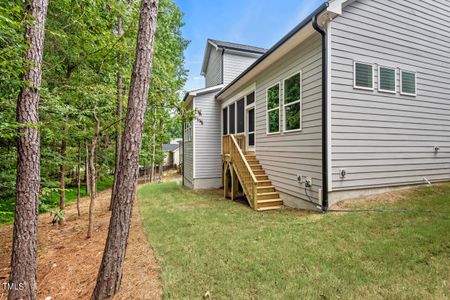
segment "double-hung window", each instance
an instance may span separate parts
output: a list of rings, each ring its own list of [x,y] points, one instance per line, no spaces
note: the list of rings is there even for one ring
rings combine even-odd
[[[400,72],[400,90],[401,94],[411,96],[416,96],[417,92],[416,91],[416,73],[402,70]]]
[[[382,66],[378,66],[378,90],[382,92],[392,93],[396,94],[396,69]]]
[[[267,100],[267,113],[266,117],[267,123],[267,133],[276,133],[280,132],[280,85],[278,82],[277,84],[267,89],[266,102]]]
[[[184,138],[186,142],[192,141],[192,125],[193,121],[188,121],[190,122],[185,122]]]
[[[371,64],[364,63],[358,62],[354,62],[354,88],[370,90],[373,90],[374,86],[373,81],[374,81],[373,72],[373,65]]]
[[[301,74],[300,72],[284,80],[284,130],[287,132],[301,129],[301,111],[302,107],[301,98]]]

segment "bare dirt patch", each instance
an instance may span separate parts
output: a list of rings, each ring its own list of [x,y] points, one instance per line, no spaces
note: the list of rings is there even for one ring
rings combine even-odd
[[[98,193],[93,238],[86,239],[88,220],[89,197],[82,198],[81,207],[82,217],[77,217],[76,205],[71,205],[66,211],[66,222],[64,226],[52,225],[50,214],[41,214],[39,227],[38,270],[37,278],[38,286],[38,299],[44,299],[49,296],[53,299],[89,299],[95,285],[96,276],[100,265],[106,239],[110,216],[108,209],[111,191],[107,190]],[[162,288],[160,270],[152,249],[147,240],[140,218],[138,201],[135,201],[131,228],[124,268],[121,291],[114,299],[162,299]],[[0,283],[7,282],[9,274],[12,238],[12,225],[0,227]],[[6,292],[0,288],[0,299],[6,299]]]

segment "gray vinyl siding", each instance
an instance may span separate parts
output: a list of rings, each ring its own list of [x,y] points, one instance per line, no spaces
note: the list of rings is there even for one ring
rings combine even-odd
[[[194,164],[193,159],[194,161],[193,152],[193,141],[186,141],[186,137],[185,136],[184,147],[184,159],[183,163],[184,171],[185,185],[191,187],[193,186],[193,166]],[[188,110],[192,109],[192,101],[187,107]]]
[[[258,57],[253,56],[249,56],[244,54],[240,55],[232,53],[229,53],[225,51],[223,55],[223,76],[224,84],[226,85],[232,81],[253,63]]]
[[[299,174],[313,178],[313,188],[308,192],[314,201],[319,201],[319,190],[322,186],[321,134],[321,39],[319,34],[315,34],[284,56],[281,60],[276,62],[255,79],[256,83],[255,99],[256,103],[255,136],[255,149],[257,158],[261,163],[267,174],[286,205],[293,207],[304,207],[308,204],[300,199],[309,200],[305,194],[303,184],[298,183],[297,178]],[[283,94],[283,80],[300,71],[302,72],[302,107],[302,131],[266,135],[266,89],[277,83],[281,82],[281,99]],[[283,114],[281,109],[281,124],[283,124]]]
[[[222,84],[222,50],[216,50],[213,48],[210,53],[209,57],[208,64],[205,76],[205,80],[206,88],[208,87],[215,86],[221,84]]]
[[[203,123],[194,120],[195,160],[195,179],[219,178],[222,176],[221,143],[221,113],[220,106],[215,99],[214,96],[216,92],[210,93],[195,97],[195,107],[202,113],[199,117]]]
[[[450,180],[450,30],[447,22],[443,21],[450,19],[450,1],[396,0],[387,1],[377,0],[360,0],[352,3],[344,9],[342,16],[337,17],[331,24],[331,134],[332,190],[356,189],[424,183],[424,177],[431,181]],[[400,74],[397,68],[397,94],[378,92],[378,64],[382,66],[393,67],[416,72],[417,90],[417,97],[400,95]],[[353,89],[353,60],[364,62],[374,63],[375,91]],[[340,168],[346,168],[347,175],[345,179],[338,178]],[[433,146],[439,146],[440,150],[436,153]]]

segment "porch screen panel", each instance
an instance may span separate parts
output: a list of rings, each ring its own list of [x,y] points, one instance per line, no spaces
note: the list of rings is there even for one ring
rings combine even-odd
[[[248,142],[249,146],[254,146],[255,144],[255,132],[254,134],[255,128],[255,109],[251,109],[250,111],[249,109],[248,122],[248,133],[249,131],[248,137],[249,141]]]
[[[223,114],[222,118],[223,122],[223,135],[227,135],[228,133],[228,109],[227,107],[223,109]]]
[[[234,103],[229,106],[229,134],[235,134],[235,103]]]
[[[237,128],[236,132],[239,133],[243,133],[245,129],[245,101],[246,100],[242,99],[238,101],[237,102]]]

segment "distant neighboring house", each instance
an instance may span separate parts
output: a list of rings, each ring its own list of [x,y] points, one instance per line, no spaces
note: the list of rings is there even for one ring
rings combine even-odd
[[[184,133],[185,185],[194,188],[211,188],[223,186],[225,195],[233,198],[241,192],[255,210],[277,209],[283,205],[292,207],[327,210],[329,206],[341,200],[382,192],[406,186],[450,180],[450,29],[445,19],[450,17],[449,1],[391,0],[330,0],[321,5],[269,50],[232,43],[208,40],[202,70],[207,85],[204,89],[188,92],[184,99],[186,107],[198,110],[198,119],[185,125]]]
[[[177,167],[180,163],[180,155],[179,153],[180,149],[180,145],[181,144],[177,143],[165,144],[162,145],[163,151],[165,155],[163,166],[167,168],[177,168]]]

